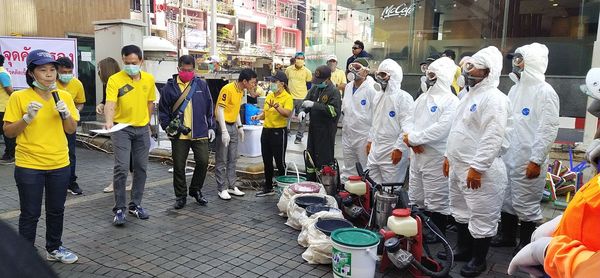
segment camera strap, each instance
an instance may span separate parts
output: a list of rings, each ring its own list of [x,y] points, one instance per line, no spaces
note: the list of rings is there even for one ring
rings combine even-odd
[[[179,110],[178,114],[183,114],[187,105],[191,99],[194,93],[196,85],[196,82],[191,81],[186,87],[181,95],[177,100],[173,106],[172,109],[172,113],[174,113]]]

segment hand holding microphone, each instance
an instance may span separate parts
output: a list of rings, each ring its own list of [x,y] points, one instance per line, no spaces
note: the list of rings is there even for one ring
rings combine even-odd
[[[56,103],[56,109],[59,113],[61,117],[63,120],[67,119],[70,115],[69,109],[68,108],[64,101],[60,100],[60,99],[57,92],[55,91],[54,91],[51,93]]]

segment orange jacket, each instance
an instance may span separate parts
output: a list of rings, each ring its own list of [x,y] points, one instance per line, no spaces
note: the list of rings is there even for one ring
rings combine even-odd
[[[600,277],[600,213],[600,175],[597,175],[580,189],[568,206],[557,229],[553,234],[553,238],[547,248],[544,265],[545,272],[552,277]]]

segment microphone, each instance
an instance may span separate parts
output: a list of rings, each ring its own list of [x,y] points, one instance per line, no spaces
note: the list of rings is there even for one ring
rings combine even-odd
[[[53,98],[56,104],[60,99],[58,95],[57,91],[54,91],[51,93]],[[60,115],[62,120],[66,119],[66,116],[64,112],[59,112]]]

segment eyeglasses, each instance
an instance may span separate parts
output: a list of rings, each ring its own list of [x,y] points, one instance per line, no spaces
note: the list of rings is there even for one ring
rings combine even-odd
[[[523,57],[520,53],[516,53],[513,58],[512,61],[513,66],[517,66],[518,67],[522,65],[524,61]]]

